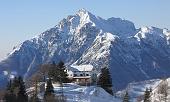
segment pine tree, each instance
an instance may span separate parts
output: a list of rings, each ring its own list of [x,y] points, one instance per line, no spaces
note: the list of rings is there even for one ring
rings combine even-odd
[[[61,83],[65,82],[69,82],[68,81],[67,75],[68,76],[66,71],[65,70],[64,62],[60,61],[57,65],[53,62],[50,67],[49,72],[48,74],[50,78],[53,78],[53,80]]]
[[[49,80],[47,82],[46,90],[45,91],[45,95],[49,95],[53,93],[54,93],[54,87],[53,87],[51,78],[49,78]]]
[[[12,83],[11,87],[15,94],[19,93],[18,92],[18,89],[20,84],[18,78],[19,77],[15,77],[12,82]]]
[[[129,97],[128,92],[127,90],[124,96],[123,101],[124,102],[129,102]]]
[[[18,77],[19,84],[19,88],[17,96],[17,102],[28,102],[28,96],[26,92],[25,84],[21,76]]]
[[[147,88],[146,88],[144,96],[144,102],[150,102],[150,90]]]
[[[12,91],[12,80],[10,80],[7,85],[6,91],[7,90]]]
[[[102,68],[101,71],[101,73],[99,77],[99,79],[97,83],[98,85],[104,89],[106,90],[104,91],[106,91],[112,95],[113,95],[112,86],[111,75],[110,77],[109,69],[105,67],[106,68]]]
[[[54,88],[52,84],[52,81],[50,77],[49,80],[47,82],[46,90],[45,91],[44,98],[45,102],[55,102]]]
[[[48,76],[54,80],[52,81],[58,81],[59,83],[59,72],[56,64],[55,63],[54,61],[50,66],[49,64],[49,69]]]
[[[65,62],[60,61],[58,64],[59,74],[61,79],[59,79],[63,82],[61,83],[66,82],[68,82],[68,78],[67,77],[68,75],[66,71],[65,72],[66,69],[64,63]]]
[[[17,78],[16,76],[13,80],[13,81],[10,80],[7,86],[7,91],[4,97],[4,100],[7,102],[28,102],[28,97],[26,91],[25,84],[21,76]]]
[[[16,96],[13,91],[11,85],[12,87],[12,82],[11,79],[7,85],[6,91],[3,99],[6,101],[4,102],[15,102],[16,100]]]
[[[52,100],[50,99],[62,102],[65,102],[65,98],[66,99],[64,95],[63,94],[63,84],[64,82],[68,82],[68,80],[67,75],[68,77],[66,70],[64,63],[64,62],[61,61],[57,64],[56,65],[54,61],[50,66],[48,75],[50,79],[50,81],[52,77],[53,81],[59,82],[61,85],[62,91],[62,95],[59,96],[54,98],[53,93],[52,95],[48,95],[48,98],[46,95],[45,97],[47,101],[47,98],[51,100],[50,101]]]

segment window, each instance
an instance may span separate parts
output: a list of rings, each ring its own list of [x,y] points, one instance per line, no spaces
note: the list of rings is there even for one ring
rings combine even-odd
[[[74,77],[78,75],[76,74],[74,74]]]
[[[86,76],[89,76],[89,74],[86,74]]]
[[[80,76],[83,76],[83,74],[80,74]]]

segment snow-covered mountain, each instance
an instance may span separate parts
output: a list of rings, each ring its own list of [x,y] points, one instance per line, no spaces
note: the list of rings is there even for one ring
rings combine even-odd
[[[112,77],[113,84],[116,89],[120,89],[126,87],[127,84],[134,81],[138,81],[166,76],[170,76],[170,31],[167,29],[161,29],[154,27],[143,27],[139,29],[136,29],[133,23],[129,21],[118,18],[113,18],[105,19],[98,17],[87,11],[83,9],[81,9],[74,15],[69,16],[65,18],[54,27],[31,39],[25,41],[21,44],[15,47],[14,48],[7,58],[0,62],[0,77],[2,81],[6,80],[6,76],[10,77],[7,73],[22,75],[26,78],[33,74],[38,69],[38,65],[54,61],[59,62],[57,61],[63,60],[66,64],[68,66],[72,64],[91,64],[97,68],[101,68],[107,66],[110,70]]]
[[[129,96],[130,102],[143,102],[145,94],[146,89],[147,89],[151,91],[150,94],[150,102],[170,102],[170,78],[165,78],[161,79],[156,79],[148,80],[137,82],[130,83],[125,89],[117,92],[116,94],[116,98],[119,99],[123,99],[124,96],[127,91]],[[117,102],[116,100],[115,102]]]

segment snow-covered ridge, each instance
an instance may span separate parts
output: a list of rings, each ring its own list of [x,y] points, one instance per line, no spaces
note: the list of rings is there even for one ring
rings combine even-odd
[[[152,27],[143,27],[139,29],[136,29],[133,23],[130,21],[112,17],[108,19],[104,19],[100,17],[94,15],[85,9],[81,9],[75,14],[67,17],[62,20],[55,26],[49,29],[35,37],[29,40],[25,41],[14,49],[7,58],[0,62],[0,73],[2,80],[6,80],[3,72],[8,68],[12,71],[16,71],[18,75],[22,75],[26,77],[31,76],[34,72],[38,70],[38,65],[45,63],[49,63],[53,61],[60,62],[58,61],[63,60],[67,66],[74,64],[80,65],[85,64],[90,64],[99,70],[104,67],[109,67],[112,77],[113,85],[118,89],[126,87],[127,84],[134,81],[140,81],[160,77],[165,75],[169,76],[170,74],[169,67],[170,69],[170,49],[169,44],[170,34],[169,30]]]

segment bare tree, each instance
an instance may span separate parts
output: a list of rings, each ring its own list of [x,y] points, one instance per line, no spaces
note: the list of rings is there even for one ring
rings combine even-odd
[[[48,73],[50,67],[49,64],[44,64],[39,66],[39,70],[38,70],[28,79],[26,81],[28,87],[32,87],[36,85],[35,84],[36,81],[41,82],[45,82],[45,79]]]

